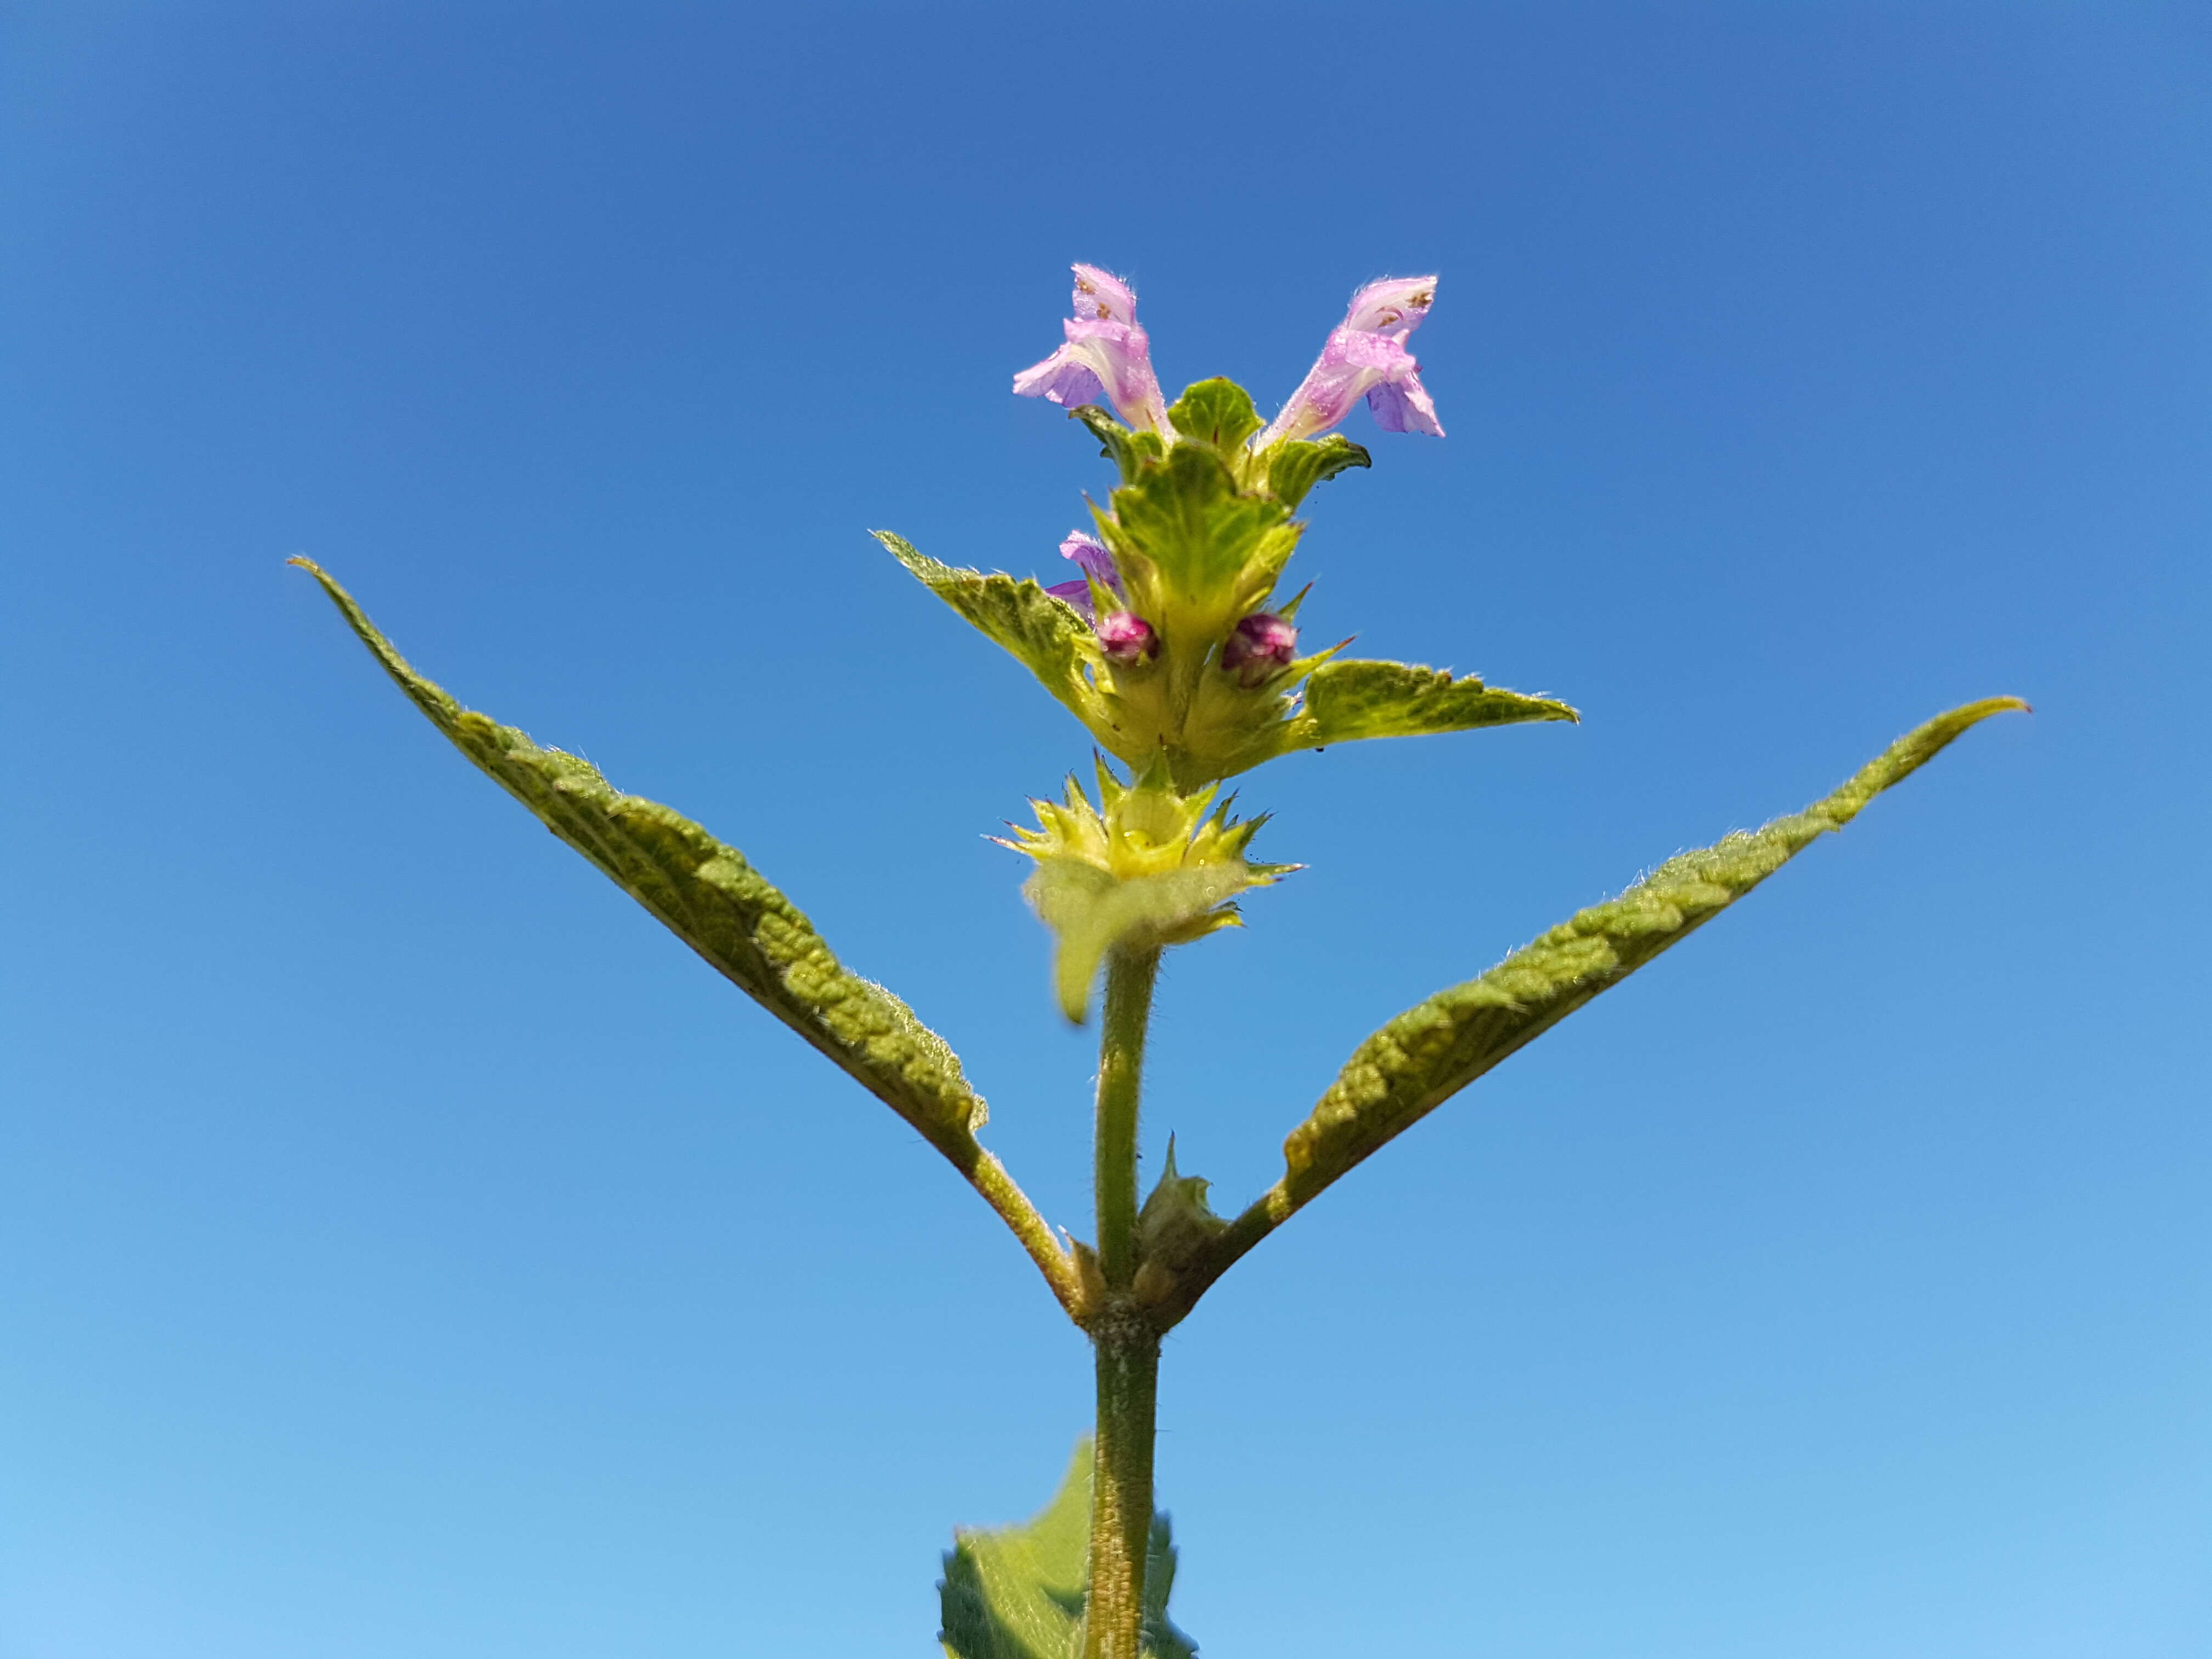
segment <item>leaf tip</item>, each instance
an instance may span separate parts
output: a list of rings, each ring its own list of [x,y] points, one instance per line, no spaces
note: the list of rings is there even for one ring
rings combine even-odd
[[[927,562],[909,541],[895,532],[888,530],[871,529],[867,533],[903,565],[918,574],[926,568]]]
[[[1938,747],[1985,720],[1999,714],[2015,712],[2033,714],[2032,706],[2023,698],[2009,695],[1984,698],[1953,709],[1929,722],[1921,732],[1942,733]]]

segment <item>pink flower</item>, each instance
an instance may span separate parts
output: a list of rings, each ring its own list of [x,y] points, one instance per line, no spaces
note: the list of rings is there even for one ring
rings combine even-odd
[[[1425,318],[1435,295],[1436,276],[1382,280],[1365,286],[1354,297],[1345,320],[1329,337],[1315,366],[1256,443],[1261,448],[1281,440],[1306,438],[1338,425],[1363,395],[1382,430],[1443,435],[1433,404],[1418,378],[1418,363],[1403,343]]]
[[[1133,429],[1167,431],[1166,406],[1150,362],[1148,337],[1134,319],[1135,295],[1124,283],[1097,267],[1076,264],[1072,317],[1064,323],[1066,343],[1048,358],[1015,375],[1012,388],[1017,396],[1040,396],[1067,408],[1097,403],[1103,396]]]
[[[1082,579],[1046,586],[1045,592],[1066,602],[1090,619],[1094,612],[1090,580],[1093,579],[1118,597],[1125,592],[1109,550],[1094,538],[1079,530],[1072,532],[1059,547],[1062,556],[1076,562],[1085,574]]]

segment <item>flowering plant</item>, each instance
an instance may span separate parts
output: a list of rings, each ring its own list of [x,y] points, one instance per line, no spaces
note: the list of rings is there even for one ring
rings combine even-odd
[[[1614,899],[1580,912],[1487,970],[1406,1011],[1364,1041],[1285,1142],[1281,1178],[1231,1217],[1212,1211],[1206,1181],[1177,1170],[1172,1144],[1150,1194],[1139,1196],[1136,1136],[1146,1029],[1161,954],[1240,921],[1239,899],[1296,868],[1247,856],[1263,817],[1234,818],[1219,786],[1286,753],[1348,741],[1579,718],[1566,703],[1416,665],[1299,650],[1302,589],[1283,597],[1284,576],[1306,526],[1292,516],[1316,486],[1371,459],[1336,428],[1363,398],[1383,431],[1443,435],[1407,341],[1435,302],[1436,278],[1389,279],[1361,289],[1305,378],[1270,422],[1231,381],[1203,380],[1165,402],[1129,286],[1101,269],[1079,264],[1063,344],[1014,379],[1013,391],[1067,406],[1116,468],[1107,503],[1060,546],[1079,575],[1054,584],[939,564],[889,532],[878,538],[930,591],[1024,665],[1097,744],[1094,799],[1076,778],[1004,843],[1031,861],[1024,892],[1054,937],[1053,988],[1065,1018],[1080,1024],[1103,976],[1095,1129],[1095,1212],[1088,1240],[1054,1229],[977,1137],[987,1113],[951,1048],[893,994],[845,969],[799,910],[734,850],[665,806],[618,793],[589,764],[462,707],[410,667],[333,579],[301,559],[404,694],[460,750],[730,980],[889,1106],[944,1156],[1004,1220],[1096,1355],[1097,1419],[1056,1498],[1027,1527],[960,1534],[945,1564],[940,1639],[953,1659],[1173,1659],[1195,1650],[1166,1616],[1175,1556],[1152,1492],[1155,1391],[1162,1339],[1249,1250],[1349,1170],[1518,1048],[1701,925],[1985,716],[2025,704],[1996,697],[1939,714],[1804,811],[1666,861]]]

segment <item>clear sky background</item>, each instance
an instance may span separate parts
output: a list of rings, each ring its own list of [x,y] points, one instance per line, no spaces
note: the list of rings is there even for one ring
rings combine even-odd
[[[23,1659],[456,1659],[928,1654],[949,1529],[1034,1510],[1088,1419],[1088,1353],[991,1217],[912,1133],[716,976],[448,749],[384,680],[288,555],[324,562],[433,678],[729,839],[957,1046],[995,1109],[988,1137],[1053,1218],[1085,1228],[1091,1038],[1057,1020],[1015,859],[982,839],[1089,750],[1027,676],[904,576],[863,532],[890,526],[948,562],[1064,575],[1053,548],[1108,477],[1092,443],[1006,383],[1057,341],[1072,259],[1130,273],[1168,385],[1227,372],[1273,408],[1366,278],[1441,272],[1419,350],[1449,439],[1376,434],[1376,466],[1317,490],[1299,560],[1314,633],[1576,702],[1587,723],[1338,749],[1251,778],[1263,854],[1311,866],[1165,976],[1146,1133],[1238,1206],[1276,1173],[1280,1140],[1363,1034],[1673,853],[1804,804],[1936,710],[1990,693],[2027,696],[1690,942],[1485,1079],[1265,1244],[1168,1343],[1159,1479],[1184,1549],[1176,1611],[1212,1658],[1495,1655],[1522,1659],[2180,1659],[2212,1651],[2212,1136],[2206,1118],[2207,538],[2212,514],[2212,20],[2202,6],[117,6],[15,4],[0,22],[0,711],[13,782],[0,809],[0,1650]]]

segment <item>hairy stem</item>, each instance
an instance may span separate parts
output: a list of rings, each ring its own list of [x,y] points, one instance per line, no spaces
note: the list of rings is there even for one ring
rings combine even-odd
[[[1109,956],[1096,1114],[1094,1177],[1100,1273],[1109,1292],[1127,1291],[1136,1270],[1137,1143],[1142,1060],[1160,951],[1154,949],[1112,951]]]
[[[1097,1108],[1095,1180],[1099,1268],[1105,1297],[1087,1322],[1096,1352],[1097,1415],[1084,1659],[1140,1659],[1147,1546],[1153,1512],[1152,1479],[1159,1330],[1129,1296],[1137,1266],[1137,1141],[1143,1054],[1160,951],[1155,949],[1113,951],[1109,955]]]
[[[1097,1387],[1097,1422],[1084,1659],[1140,1659],[1147,1549],[1154,1507],[1153,1485],[1156,1389],[1161,1338],[1158,1330],[1139,1316],[1115,1314],[1094,1326]]]
[[[1074,1264],[1053,1237],[1052,1228],[995,1157],[977,1146],[972,1157],[946,1155],[1002,1219],[1039,1268],[1057,1300],[1072,1317],[1079,1316],[1082,1290]]]

